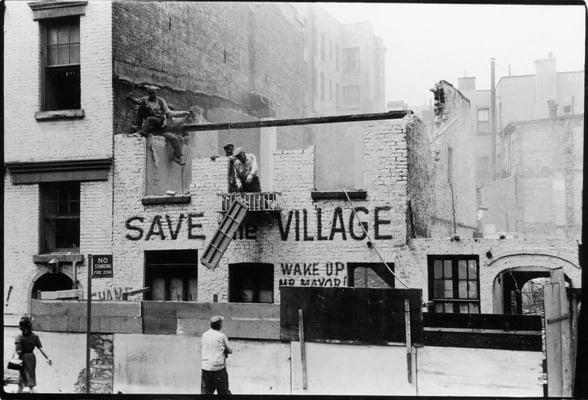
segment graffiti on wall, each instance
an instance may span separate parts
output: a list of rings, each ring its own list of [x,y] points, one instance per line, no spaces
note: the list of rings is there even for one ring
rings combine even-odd
[[[347,286],[347,277],[345,271],[345,267],[343,262],[313,262],[311,263],[281,263],[280,270],[282,276],[279,280],[279,286],[309,286],[332,287]]]
[[[205,240],[205,236],[202,232],[202,223],[197,222],[199,218],[203,217],[204,213],[189,213],[186,215],[182,213],[177,217],[173,217],[168,215],[155,215],[150,221],[146,221],[144,217],[138,216],[134,216],[127,219],[125,223],[127,230],[126,238],[133,241],[144,240],[148,241],[152,238],[158,238],[161,240],[177,240],[181,232],[185,232],[187,239],[196,239]]]
[[[96,291],[92,291],[92,299],[103,300],[123,300],[123,293],[132,290],[132,287],[115,287],[115,288]]]
[[[277,216],[277,225],[281,241],[331,241],[336,239],[361,241],[366,239],[368,235],[375,240],[392,240],[391,228],[392,224],[390,206],[380,206],[374,208],[371,212],[365,207],[356,207],[352,209],[335,208],[327,215],[321,208],[317,208],[315,213],[311,213],[307,209],[293,210]],[[126,239],[134,241],[143,240],[147,241],[156,238],[163,240],[176,240],[180,238],[206,240],[202,230],[202,223],[198,220],[203,217],[204,213],[182,213],[176,217],[168,215],[155,215],[150,221],[141,216],[134,216],[127,219],[125,223],[127,230]],[[235,234],[234,239],[241,240],[257,240],[257,226],[245,223]],[[368,221],[373,214],[373,223]]]

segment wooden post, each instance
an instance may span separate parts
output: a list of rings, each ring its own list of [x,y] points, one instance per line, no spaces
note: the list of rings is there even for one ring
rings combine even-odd
[[[87,323],[86,346],[86,393],[90,393],[91,367],[90,357],[91,335],[91,300],[92,290],[91,288],[93,268],[92,265],[92,254],[89,254],[88,256],[87,297]]]
[[[545,285],[544,291],[546,342],[547,364],[548,394],[551,397],[571,397],[572,393],[572,356],[571,329],[569,303],[567,299],[564,276],[562,268],[558,268],[551,271],[551,283]]]
[[[571,334],[571,329],[570,306],[567,297],[563,268],[559,268],[551,271],[552,280],[559,284],[560,315],[559,320],[561,335],[562,367],[562,397],[572,397],[572,359],[571,355],[572,351]]]
[[[303,309],[298,309],[299,321],[299,335],[300,343],[301,361],[302,369],[303,389],[307,391],[307,380],[306,357],[305,345],[304,334]]]
[[[411,335],[410,312],[410,303],[408,298],[404,300],[405,318],[405,328],[407,359],[407,364],[408,382],[412,384],[412,350]]]

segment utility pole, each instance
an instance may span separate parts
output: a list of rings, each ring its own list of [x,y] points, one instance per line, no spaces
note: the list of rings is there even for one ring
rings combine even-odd
[[[490,165],[491,171],[490,175],[492,180],[496,180],[496,104],[495,81],[495,59],[491,58],[491,90],[490,97],[491,95],[490,104],[490,121],[491,143],[491,153],[490,158],[491,162]]]

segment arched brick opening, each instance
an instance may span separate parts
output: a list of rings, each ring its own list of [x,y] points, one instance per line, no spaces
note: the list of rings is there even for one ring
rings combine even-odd
[[[578,265],[566,257],[559,254],[533,252],[527,251],[518,253],[505,254],[497,257],[487,264],[485,268],[492,268],[493,279],[487,282],[492,287],[487,289],[487,293],[492,293],[492,305],[493,313],[500,314],[516,314],[521,312],[521,290],[525,283],[533,279],[541,277],[549,277],[552,269],[563,268],[566,281],[572,288],[580,285],[580,271]]]

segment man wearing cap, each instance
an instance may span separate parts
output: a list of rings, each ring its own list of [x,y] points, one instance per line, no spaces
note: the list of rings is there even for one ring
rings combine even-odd
[[[241,147],[237,147],[234,151],[233,157],[235,157],[234,166],[235,178],[237,189],[242,192],[261,192],[260,184],[258,176],[258,168],[255,155],[249,153],[245,153],[245,150]]]
[[[228,375],[226,368],[226,359],[232,352],[232,348],[226,335],[221,332],[223,316],[213,316],[210,320],[210,329],[203,333],[201,340],[202,360],[201,394],[213,394],[216,390],[218,394],[230,394],[229,388]]]
[[[171,118],[171,112],[166,102],[162,97],[158,96],[158,88],[154,86],[148,86],[147,89],[148,96],[136,98],[128,94],[127,99],[139,106],[137,114],[136,127],[140,127],[137,132],[143,137],[150,133],[157,133],[165,137],[166,141],[172,146],[174,154],[174,161],[180,164],[184,164],[182,156],[182,145],[178,136],[170,132],[157,132],[167,125],[167,121]]]

